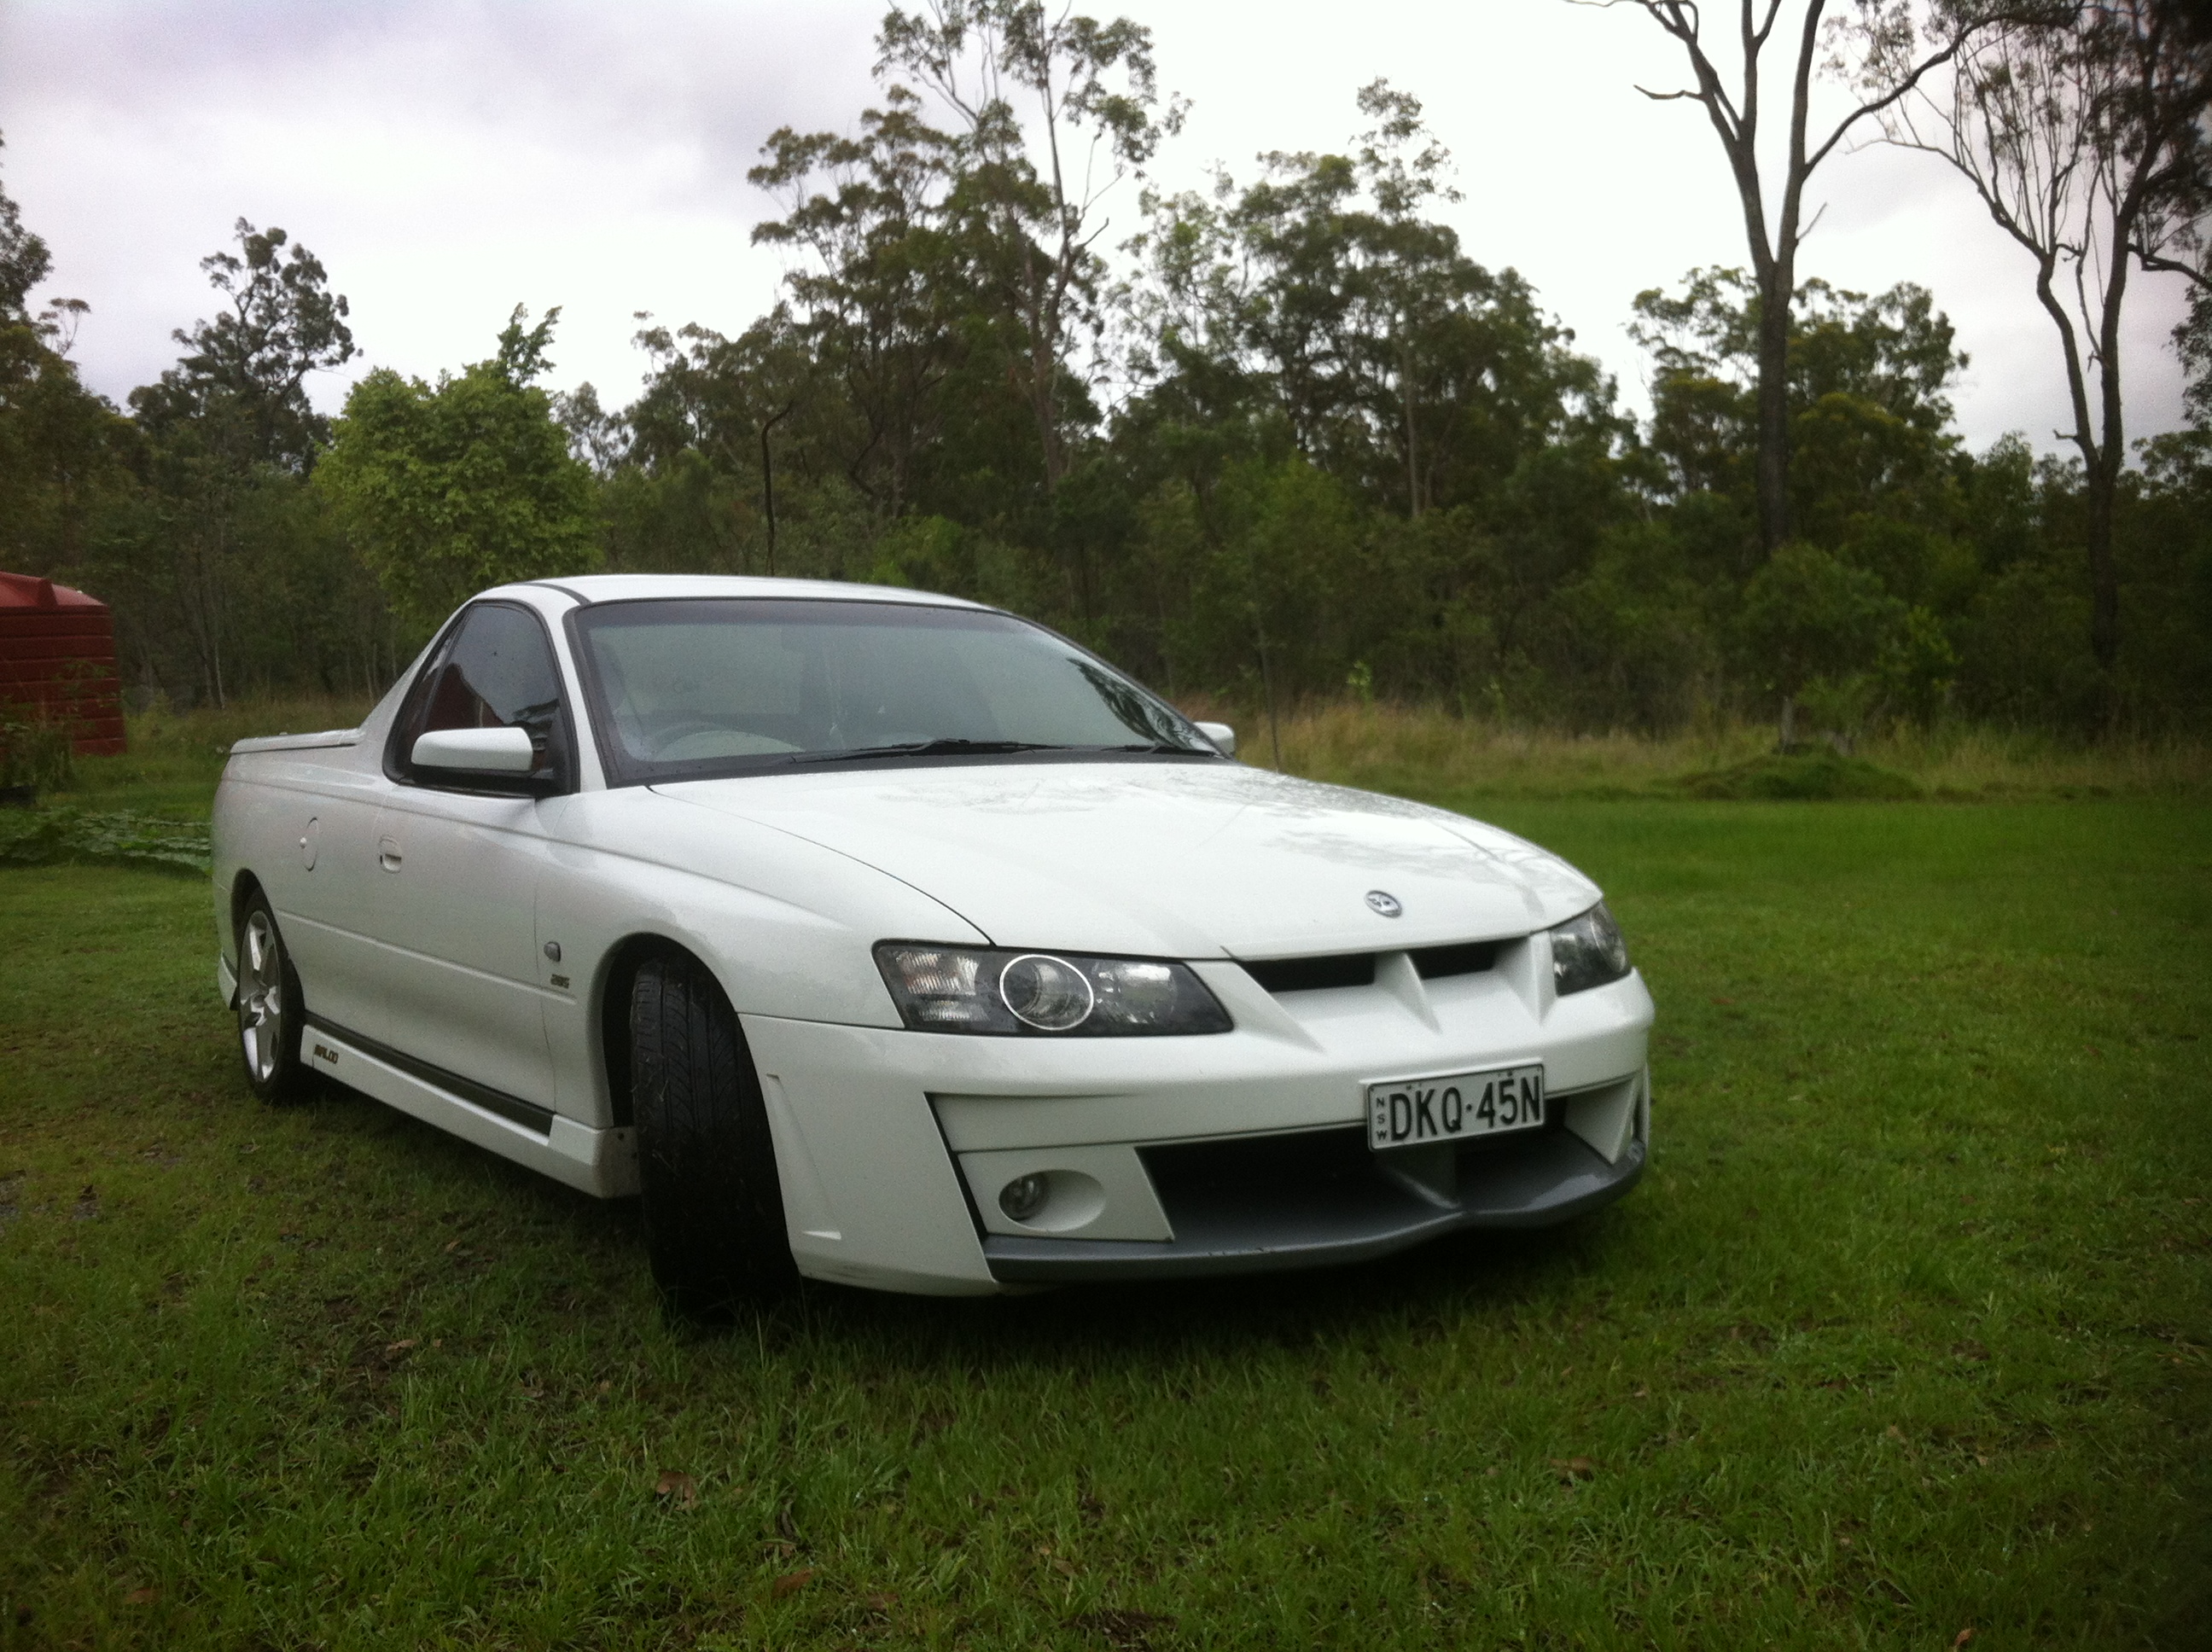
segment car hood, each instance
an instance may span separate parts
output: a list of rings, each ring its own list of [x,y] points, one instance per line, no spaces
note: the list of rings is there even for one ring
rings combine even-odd
[[[1559,859],[1507,833],[1439,809],[1229,763],[1136,762],[969,764],[750,776],[658,786],[661,796],[775,828],[849,856],[930,895],[1003,946],[1190,957],[1272,957],[1418,946],[1520,935],[1577,914],[1597,899],[1597,888]],[[1403,915],[1379,917],[1366,898],[1375,890],[1395,898]]]

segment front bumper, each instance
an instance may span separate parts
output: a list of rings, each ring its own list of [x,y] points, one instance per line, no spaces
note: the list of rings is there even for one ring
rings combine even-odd
[[[984,1238],[983,1251],[994,1278],[1011,1283],[1057,1283],[1237,1274],[1366,1261],[1465,1229],[1538,1227],[1562,1222],[1619,1199],[1639,1179],[1646,1160],[1646,1143],[1636,1137],[1613,1163],[1564,1129],[1459,1150],[1453,1191],[1443,1193],[1376,1163],[1361,1128],[1236,1144],[1254,1151],[1242,1165],[1219,1144],[1212,1170],[1171,1165],[1169,1152],[1146,1153],[1174,1233],[1166,1242],[1118,1242],[999,1235]],[[1269,1163],[1281,1148],[1281,1157],[1305,1163]]]
[[[1503,947],[1494,968],[1480,975],[1422,982],[1411,969],[1379,968],[1375,986],[1270,994],[1234,963],[1194,964],[1234,1017],[1237,1030],[1217,1036],[1143,1039],[994,1039],[746,1016],[744,1028],[763,1081],[795,1260],[807,1276],[906,1291],[974,1295],[1042,1283],[1232,1272],[1357,1261],[1461,1229],[1560,1222],[1623,1194],[1641,1174],[1648,1144],[1647,1044],[1653,1006],[1638,976],[1559,1000],[1551,997],[1549,954],[1540,936]],[[1364,1092],[1368,1082],[1514,1066],[1540,1061],[1554,1106],[1545,1130],[1449,1148],[1371,1155],[1364,1144]],[[1009,1180],[1037,1172],[1053,1178],[1054,1199],[1025,1224],[1006,1218],[996,1195]]]

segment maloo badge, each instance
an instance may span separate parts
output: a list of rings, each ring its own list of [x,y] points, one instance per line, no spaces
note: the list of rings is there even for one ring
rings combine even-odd
[[[1395,897],[1385,891],[1376,890],[1367,892],[1365,898],[1367,903],[1379,916],[1394,919],[1402,915],[1402,906]]]

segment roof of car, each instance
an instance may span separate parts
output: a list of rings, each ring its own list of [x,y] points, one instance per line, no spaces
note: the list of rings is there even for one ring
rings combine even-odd
[[[561,590],[586,604],[656,598],[773,598],[857,601],[868,600],[975,608],[985,606],[968,600],[921,590],[836,581],[739,576],[678,574],[605,574],[527,581],[532,585]]]

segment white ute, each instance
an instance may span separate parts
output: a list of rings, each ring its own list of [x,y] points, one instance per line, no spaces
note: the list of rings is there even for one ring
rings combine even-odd
[[[465,604],[359,729],[239,742],[222,775],[213,824],[219,980],[254,1091],[281,1101],[319,1073],[593,1195],[642,1195],[649,1260],[675,1306],[705,1312],[798,1275],[884,1289],[954,1295],[1066,1282],[1224,1273],[1376,1258],[1455,1229],[1552,1224],[1620,1197],[1646,1163],[1652,1002],[1594,884],[1555,857],[1505,832],[1448,811],[1243,766],[1226,726],[1198,724],[1057,634],[991,608],[919,592],[791,580],[605,575],[501,586]]]

